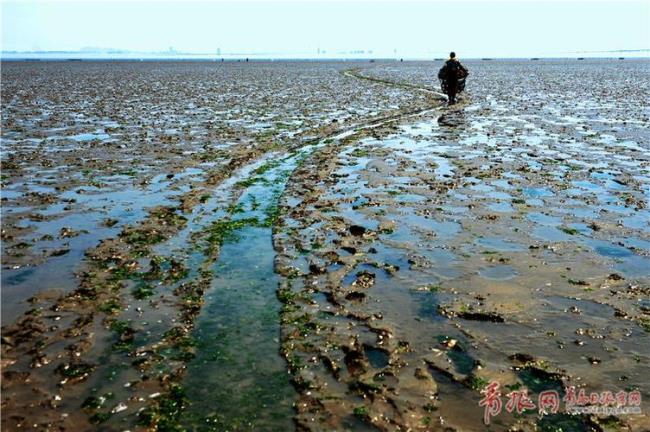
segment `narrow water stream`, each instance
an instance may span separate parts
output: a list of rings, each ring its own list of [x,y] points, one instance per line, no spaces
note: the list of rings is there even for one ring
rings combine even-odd
[[[276,296],[278,279],[274,271],[275,252],[272,243],[272,229],[279,199],[291,174],[307,156],[328,143],[349,137],[359,129],[377,127],[385,120],[345,131],[329,139],[325,139],[285,156],[279,156],[253,171],[248,178],[239,180],[245,187],[237,202],[230,222],[242,221],[221,246],[218,260],[212,267],[214,277],[205,298],[205,303],[197,320],[193,336],[197,344],[196,357],[189,362],[183,385],[187,398],[192,403],[185,412],[182,424],[190,430],[293,430],[293,404],[297,395],[291,384],[285,361],[280,355],[280,313],[281,305]]]
[[[277,278],[273,270],[274,251],[271,242],[271,228],[248,227],[238,232],[239,241],[223,245],[219,261],[214,265],[215,276],[203,310],[196,323],[195,338],[198,342],[197,356],[188,366],[184,387],[192,403],[187,413],[188,429],[205,430],[206,426],[219,430],[290,430],[292,426],[294,391],[290,383],[284,360],[279,355],[279,318],[280,304],[276,297]]]
[[[236,203],[231,220],[237,228],[225,238],[217,260],[212,267],[214,276],[205,298],[205,303],[195,325],[196,357],[189,363],[183,384],[188,399],[191,403],[184,415],[183,425],[191,430],[293,430],[293,404],[297,396],[291,384],[284,359],[280,355],[280,313],[281,305],[276,296],[278,279],[274,271],[274,252],[272,242],[272,228],[279,198],[291,173],[305,156],[324,143],[320,142],[289,155],[271,160],[251,173],[249,177],[239,181],[246,186]]]

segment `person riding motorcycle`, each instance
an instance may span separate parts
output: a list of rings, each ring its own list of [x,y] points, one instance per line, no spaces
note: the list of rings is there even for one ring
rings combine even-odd
[[[441,87],[444,93],[447,94],[449,101],[449,105],[455,104],[456,100],[456,95],[464,90],[466,78],[469,74],[468,70],[457,60],[455,52],[451,52],[448,59],[438,73],[438,77],[441,82]]]

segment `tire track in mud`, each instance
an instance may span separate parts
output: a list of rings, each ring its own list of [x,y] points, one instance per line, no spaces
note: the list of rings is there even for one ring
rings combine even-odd
[[[263,170],[262,175],[242,180],[249,185],[241,195],[238,202],[243,208],[241,219],[248,222],[237,230],[238,240],[228,244],[219,251],[217,281],[211,291],[215,299],[207,304],[197,320],[197,337],[202,352],[189,364],[184,386],[188,391],[188,399],[194,401],[181,421],[187,428],[198,427],[206,422],[217,429],[279,429],[291,429],[295,394],[289,385],[285,362],[278,363],[279,343],[276,339],[280,332],[278,320],[281,303],[276,300],[279,280],[275,273],[275,256],[272,241],[272,230],[283,213],[278,207],[283,193],[293,174],[306,158],[340,142],[352,142],[354,135],[371,131],[404,118],[425,114],[438,108],[427,107],[356,124],[288,154],[276,157],[269,170]],[[265,213],[273,214],[275,219],[260,227],[256,221],[257,205],[266,208]],[[220,360],[220,364],[211,369],[213,374],[206,373],[205,364]],[[248,208],[248,202],[257,204]],[[238,293],[232,287],[241,287]]]
[[[267,300],[258,311],[277,315],[268,301],[278,289],[270,259],[264,258],[260,265],[252,267],[261,250],[264,257],[271,257],[271,230],[278,216],[278,201],[291,174],[309,153],[364,131],[372,131],[407,117],[424,115],[437,108],[437,104],[424,108],[394,113],[363,121],[311,141],[285,153],[253,152],[233,161],[223,173],[213,173],[205,184],[221,184],[216,192],[204,187],[184,194],[178,207],[153,208],[148,219],[123,229],[118,238],[106,240],[86,253],[90,268],[82,276],[79,289],[62,298],[44,298],[35,300],[33,308],[3,335],[3,370],[5,395],[9,392],[11,401],[4,413],[4,425],[18,427],[26,422],[65,429],[93,429],[98,423],[107,430],[136,426],[143,429],[174,427],[180,423],[191,429],[207,422],[215,427],[251,427],[268,422],[285,425],[292,413],[289,398],[284,399],[284,413],[269,419],[266,413],[275,410],[255,403],[277,403],[277,394],[288,394],[283,365],[276,362],[271,369],[270,392],[260,391],[259,383],[252,383],[248,392],[226,375],[217,376],[214,384],[221,387],[221,399],[215,394],[192,394],[182,384],[186,378],[197,389],[209,379],[205,371],[206,362],[219,361],[223,345],[215,344],[211,326],[228,326],[251,313],[245,306],[225,321],[219,321],[221,313],[235,311],[238,300],[234,289],[224,295],[220,288],[252,280],[264,280],[252,301]],[[187,411],[194,398],[199,398],[212,408],[215,400],[230,401],[230,405],[215,413],[202,410]],[[260,337],[269,337],[278,330],[277,322],[267,321],[269,328],[255,330]],[[247,351],[249,362],[254,355],[276,356],[278,345],[270,344],[262,353]],[[265,341],[235,338],[241,348],[263,346]],[[215,299],[216,310],[205,304],[207,292],[220,297]],[[230,400],[233,391],[251,399]],[[236,360],[230,371],[242,370],[242,365]],[[230,300],[229,306],[218,304],[223,297]],[[234,276],[244,266],[247,272]],[[269,376],[262,376],[261,381],[269,381]]]
[[[440,99],[445,101],[449,99],[445,94],[426,87],[416,85],[406,82],[398,82],[385,79],[362,74],[360,68],[355,68],[344,71],[342,73],[346,76],[369,81],[372,82],[414,90],[429,94],[436,95]]]

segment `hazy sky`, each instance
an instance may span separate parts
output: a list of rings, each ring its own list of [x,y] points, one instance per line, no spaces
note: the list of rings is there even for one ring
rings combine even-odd
[[[337,51],[373,50],[373,54],[419,57],[443,56],[453,48],[461,57],[572,56],[571,52],[650,48],[650,1],[508,2],[479,1],[427,2],[272,2],[185,2],[177,1],[113,2],[3,1],[2,6],[2,50],[76,50],[86,47],[97,47],[144,51],[169,50],[216,53],[218,47],[223,52],[261,52],[300,56],[316,56],[318,48],[333,56]]]

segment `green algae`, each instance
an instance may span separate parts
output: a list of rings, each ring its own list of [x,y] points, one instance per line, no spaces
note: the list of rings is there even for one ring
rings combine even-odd
[[[212,245],[220,246],[227,242],[234,242],[238,240],[236,233],[236,231],[249,226],[259,226],[259,222],[257,218],[243,218],[245,219],[225,220],[219,220],[214,222],[207,228],[206,232],[208,235],[206,239],[207,242]]]
[[[143,300],[151,297],[155,294],[154,288],[150,285],[144,282],[140,282],[135,287],[132,292],[133,297],[139,300]]]

